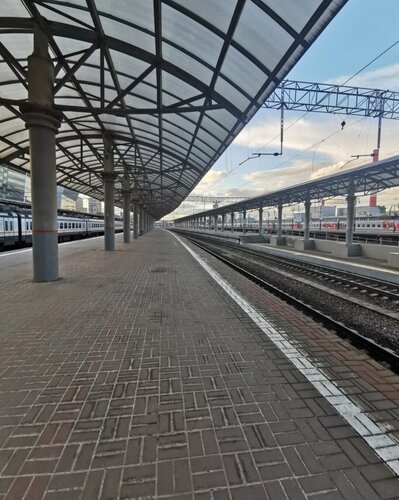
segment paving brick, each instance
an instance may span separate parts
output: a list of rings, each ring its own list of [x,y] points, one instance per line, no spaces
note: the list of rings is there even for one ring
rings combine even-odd
[[[26,500],[84,500],[130,498],[158,498],[162,500],[302,499],[315,500],[395,498],[398,481],[372,450],[232,300],[168,233],[159,230],[128,245],[118,244],[118,252],[103,252],[100,239],[62,247],[61,264],[66,278],[44,286],[31,283],[22,277],[29,271],[28,261],[21,258],[20,265],[0,270],[3,287],[0,291],[0,307],[16,309],[11,324],[5,314],[0,316],[2,347],[0,354],[0,422],[0,500],[22,497]],[[352,400],[367,410],[374,421],[398,431],[399,380],[389,370],[326,330],[208,256],[208,262],[270,320],[271,326],[295,342]],[[4,291],[13,290],[14,301]]]

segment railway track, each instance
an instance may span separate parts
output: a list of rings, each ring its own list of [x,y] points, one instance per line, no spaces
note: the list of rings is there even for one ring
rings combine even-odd
[[[348,338],[356,345],[367,350],[374,357],[378,359],[389,363],[395,371],[399,372],[399,350],[393,349],[372,338],[366,335],[330,314],[288,292],[281,287],[271,283],[259,276],[257,272],[249,271],[244,264],[239,265],[229,256],[225,254],[221,255],[223,248],[228,247],[230,251],[235,250],[240,253],[256,255],[256,257],[264,257],[264,255],[251,249],[242,249],[235,245],[224,243],[222,246],[219,240],[215,243],[200,241],[196,238],[181,234],[192,243],[245,276],[263,288],[277,296],[301,310],[334,331],[343,338]],[[386,283],[379,280],[370,280],[378,283],[377,287],[381,292],[386,294],[387,290],[380,289],[381,285],[385,287]],[[370,309],[370,313],[383,314],[383,311],[377,311]],[[389,293],[395,295],[395,291],[390,288]],[[369,290],[373,285],[367,284]],[[333,274],[330,268],[329,273]],[[395,300],[399,300],[397,295]],[[352,285],[355,286],[355,280]],[[399,336],[399,329],[397,333]],[[399,326],[399,320],[397,324]]]
[[[399,285],[375,278],[362,276],[358,274],[340,270],[332,269],[328,267],[317,264],[303,262],[287,257],[282,257],[264,253],[232,243],[222,241],[219,239],[213,239],[213,242],[217,242],[217,246],[230,249],[240,253],[253,256],[260,260],[269,264],[273,264],[279,269],[283,268],[304,275],[347,288],[361,294],[368,294],[374,301],[378,298],[388,299],[392,301],[395,305],[399,304]],[[208,238],[194,237],[203,241],[212,240],[212,237]]]

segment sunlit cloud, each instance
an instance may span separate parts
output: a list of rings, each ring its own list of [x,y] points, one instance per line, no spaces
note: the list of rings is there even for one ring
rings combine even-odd
[[[399,91],[399,64],[393,64],[375,70],[363,72],[356,76],[347,83],[348,86],[361,87],[395,91]],[[344,75],[338,77],[328,83],[343,84],[350,76],[350,75]]]

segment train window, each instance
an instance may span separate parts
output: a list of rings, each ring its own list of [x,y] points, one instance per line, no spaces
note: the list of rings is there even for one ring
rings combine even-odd
[[[30,222],[26,221],[26,230],[29,230],[29,223]]]
[[[367,224],[368,229],[370,226],[370,224]]]
[[[6,219],[5,224],[5,231],[8,231],[8,222]]]
[[[32,222],[30,222],[30,230],[32,230]]]
[[[68,228],[71,229],[72,225],[71,223],[68,223]]]
[[[372,227],[375,228],[377,226],[374,224],[372,224]]]
[[[10,231],[13,231],[13,221],[10,221]]]

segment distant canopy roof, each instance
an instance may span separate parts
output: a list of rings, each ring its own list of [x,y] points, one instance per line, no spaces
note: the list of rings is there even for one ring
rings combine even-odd
[[[301,56],[347,0],[43,0],[1,0],[0,23],[0,160],[18,168],[29,170],[28,132],[20,117],[19,104],[27,99],[27,58],[33,51],[33,26],[35,21],[49,36],[50,52],[55,68],[55,104],[64,117],[57,139],[57,178],[60,185],[100,199],[103,195],[103,134],[108,133],[113,135],[117,194],[121,190],[124,167],[131,173],[131,184],[137,188],[154,217],[160,218],[175,209],[192,190]]]

